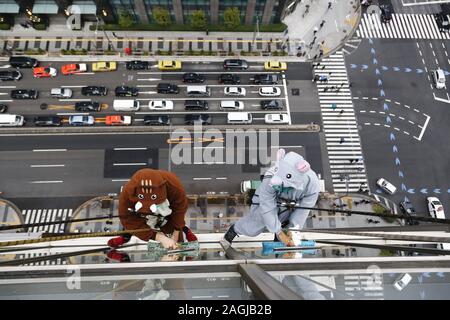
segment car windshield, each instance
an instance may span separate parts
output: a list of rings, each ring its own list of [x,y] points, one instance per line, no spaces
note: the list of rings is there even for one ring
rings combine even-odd
[[[442,204],[438,201],[432,201],[432,204],[435,206],[441,205]]]

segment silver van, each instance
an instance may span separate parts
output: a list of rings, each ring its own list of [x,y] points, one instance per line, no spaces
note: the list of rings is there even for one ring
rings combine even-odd
[[[23,126],[25,122],[24,117],[20,115],[8,114],[1,114],[0,117],[0,127],[16,127]]]
[[[244,108],[244,104],[242,101],[228,100],[224,100],[226,101],[221,101],[220,105],[220,109],[223,110],[243,110]]]
[[[227,123],[230,124],[251,124],[252,122],[252,117],[251,113],[247,112],[229,112],[227,115]]]
[[[113,103],[113,109],[116,111],[138,111],[140,107],[140,104],[138,100],[114,100]]]
[[[187,86],[187,95],[190,96],[202,96],[202,97],[206,96],[210,96],[211,94],[210,90],[206,87],[208,86]]]
[[[52,88],[50,94],[52,98],[71,98],[73,93],[71,89],[67,88]]]

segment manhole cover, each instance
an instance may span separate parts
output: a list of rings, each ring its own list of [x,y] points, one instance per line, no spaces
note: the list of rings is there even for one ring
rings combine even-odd
[[[296,88],[297,89],[291,89],[291,91],[292,95],[297,96],[301,95],[300,94],[300,89]]]
[[[40,109],[43,110],[47,109],[48,107],[49,106],[45,103],[43,103],[40,105]]]

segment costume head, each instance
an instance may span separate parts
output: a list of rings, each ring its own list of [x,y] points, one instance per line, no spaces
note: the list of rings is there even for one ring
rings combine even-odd
[[[170,215],[172,211],[169,206],[169,202],[167,199],[167,188],[166,186],[167,182],[160,173],[160,171],[151,169],[142,169],[135,173],[125,187],[128,194],[128,198],[134,205],[134,210],[139,213],[146,214],[150,213],[157,214],[164,216]]]
[[[270,181],[270,185],[277,191],[285,191],[291,189],[304,189],[309,179],[307,172],[310,170],[310,164],[300,155],[294,152],[290,152],[286,154],[284,149],[280,149],[277,154],[277,161],[273,170],[273,176]]]

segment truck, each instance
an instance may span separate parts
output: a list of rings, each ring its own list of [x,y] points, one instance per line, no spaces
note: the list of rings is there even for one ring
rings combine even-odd
[[[255,190],[261,185],[261,181],[259,180],[246,180],[241,182],[241,193],[245,193],[250,190]]]

